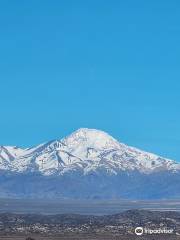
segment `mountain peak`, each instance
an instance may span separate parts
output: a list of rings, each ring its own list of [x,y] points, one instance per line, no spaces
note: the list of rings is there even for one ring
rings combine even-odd
[[[96,148],[100,149],[113,148],[119,148],[121,145],[118,141],[111,136],[105,132],[100,130],[94,129],[84,128],[80,128],[65,138],[63,140],[64,143],[69,146],[75,148],[73,147],[78,148],[79,146],[87,148]]]
[[[98,172],[105,171],[116,174],[121,171],[131,171],[136,170],[140,172],[148,173],[153,171],[176,170],[180,170],[180,164],[177,164],[173,161],[133,148],[121,143],[105,132],[97,129],[81,128],[61,140],[55,140],[41,144],[32,148],[24,149],[16,149],[13,147],[0,147],[0,169],[7,169],[19,172],[37,171],[49,175],[56,173],[61,174],[68,171],[82,172],[85,174],[89,174],[89,172]]]
[[[1,193],[5,196],[10,193],[14,197],[14,186],[18,186],[17,196],[36,196],[40,194],[42,196],[47,196],[47,192],[51,198],[51,196],[65,197],[92,198],[94,197],[107,198],[116,196],[121,197],[133,196],[137,193],[136,197],[140,197],[139,193],[140,189],[142,196],[146,198],[150,187],[151,191],[150,198],[156,193],[158,197],[160,192],[164,192],[162,196],[172,196],[166,190],[172,184],[172,189],[171,193],[175,193],[174,189],[178,190],[178,198],[180,195],[179,184],[180,178],[180,164],[168,159],[134,148],[128,146],[119,142],[104,131],[86,128],[80,128],[68,136],[61,140],[53,140],[28,149],[20,149],[15,147],[5,146],[0,147],[0,172],[3,172],[1,179],[5,179],[4,174],[8,173],[8,177],[5,181],[5,185],[0,185]],[[12,176],[12,183],[9,184],[9,176]],[[167,185],[164,184],[168,178],[170,179]],[[157,188],[161,184],[162,190]],[[152,176],[156,177],[151,182]],[[155,191],[153,186],[158,186]],[[19,193],[19,185],[21,185],[21,189]],[[42,176],[49,176],[47,179]],[[3,193],[4,189],[8,191]]]
[[[91,134],[92,136],[93,134],[97,136],[98,135],[102,135],[107,137],[109,136],[110,138],[110,135],[103,131],[98,129],[88,128],[80,128],[78,129],[71,134],[71,135],[76,134],[82,136],[86,136]]]

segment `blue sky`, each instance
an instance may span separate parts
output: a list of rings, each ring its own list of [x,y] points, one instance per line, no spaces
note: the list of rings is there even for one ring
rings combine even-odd
[[[88,1],[33,1],[8,0],[0,2],[0,101],[1,105],[0,124],[0,144],[5,145],[31,146],[48,140],[62,137],[81,127],[97,128],[106,131],[121,141],[126,143],[173,159],[180,160],[180,42],[180,1],[171,0],[133,1],[135,0],[119,1],[94,0]]]

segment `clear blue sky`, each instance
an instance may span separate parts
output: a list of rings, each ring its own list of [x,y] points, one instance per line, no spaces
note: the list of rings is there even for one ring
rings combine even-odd
[[[75,1],[41,0],[21,1],[8,0],[0,2],[0,139],[0,144],[7,145],[31,146],[48,140],[62,137],[81,127],[95,128],[104,130],[123,142],[173,159],[180,160],[180,9],[180,2],[173,0],[164,0],[140,1],[128,0],[124,1],[106,0]]]

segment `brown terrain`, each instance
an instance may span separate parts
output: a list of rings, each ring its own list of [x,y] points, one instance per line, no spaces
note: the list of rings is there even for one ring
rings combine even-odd
[[[164,212],[140,210],[129,210],[119,214],[100,216],[69,214],[50,215],[30,214],[20,214],[4,213],[0,214],[0,240],[129,240],[133,239],[144,240],[175,240],[180,239],[180,212]],[[142,227],[148,229],[171,229],[173,233],[151,234],[144,233],[141,237],[135,234],[135,227]]]

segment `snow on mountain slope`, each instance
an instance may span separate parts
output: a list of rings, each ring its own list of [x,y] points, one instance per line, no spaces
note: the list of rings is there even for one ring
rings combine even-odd
[[[80,172],[85,175],[92,173],[106,173],[110,175],[115,175],[122,171],[133,171],[133,170],[145,173],[148,173],[160,171],[176,171],[180,170],[180,165],[174,161],[160,157],[156,155],[139,150],[135,148],[129,147],[119,142],[105,132],[93,129],[82,128],[76,131],[69,136],[61,140],[57,140],[48,142],[29,149],[22,149],[14,147],[0,147],[0,169],[18,172],[39,172],[44,175],[62,175],[66,173],[76,172]]]
[[[0,169],[6,170],[11,169],[11,167],[12,161],[19,157],[22,153],[23,155],[24,150],[15,146],[0,146]]]

